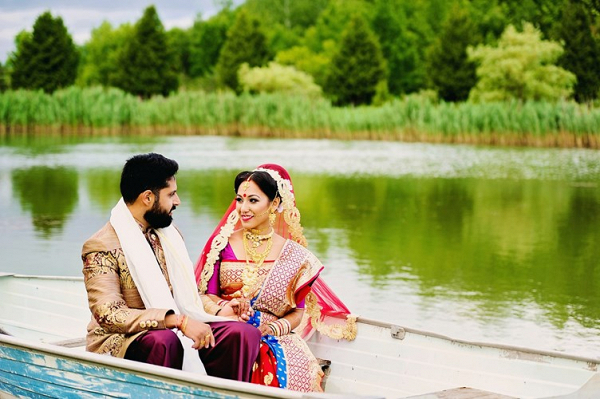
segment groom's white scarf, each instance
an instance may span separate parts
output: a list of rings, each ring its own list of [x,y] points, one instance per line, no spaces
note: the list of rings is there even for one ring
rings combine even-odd
[[[153,251],[143,234],[137,222],[121,198],[111,212],[110,222],[115,230],[124,253],[129,270],[146,308],[158,308],[173,309],[176,313],[186,315],[190,318],[204,322],[217,321],[230,321],[230,319],[210,315],[205,312],[198,292],[193,270],[193,265],[190,259],[182,237],[175,227],[171,226],[155,230],[160,239],[164,251],[169,278],[173,289],[173,297]],[[183,370],[207,374],[199,357],[197,351],[192,348],[193,341],[177,331],[184,349]]]

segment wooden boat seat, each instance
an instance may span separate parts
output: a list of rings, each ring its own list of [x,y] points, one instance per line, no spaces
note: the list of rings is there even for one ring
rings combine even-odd
[[[412,396],[408,399],[515,399],[515,397],[500,394],[467,387],[460,387],[458,388],[450,389],[416,396]]]

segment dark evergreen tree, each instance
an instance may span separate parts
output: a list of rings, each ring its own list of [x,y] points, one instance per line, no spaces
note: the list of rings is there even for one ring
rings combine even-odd
[[[560,1],[552,0],[499,0],[499,3],[504,9],[505,14],[508,18],[508,22],[521,30],[523,23],[531,23],[542,32],[545,38],[548,38],[556,23],[559,19],[560,9]]]
[[[330,71],[325,83],[325,92],[331,96],[337,105],[346,105],[351,104],[355,105],[370,104],[376,92],[376,87],[379,82],[385,79],[385,61],[382,55],[379,43],[362,18],[357,16],[352,19],[342,35],[341,42],[338,50],[332,60]]]
[[[578,0],[565,0],[561,19],[557,28],[557,34],[563,43],[564,52],[558,64],[576,75],[577,82],[574,88],[574,96],[577,101],[584,102],[597,98],[600,88],[600,45],[594,38],[591,31],[592,19],[588,8]]]
[[[238,15],[235,22],[227,34],[227,39],[220,53],[219,59],[216,69],[221,84],[231,88],[236,91],[240,91],[238,79],[238,70],[241,64],[248,63],[250,67],[261,66],[265,64],[270,58],[265,35],[262,33],[259,21],[248,16],[243,9]]]
[[[11,84],[13,88],[42,89],[46,92],[52,92],[57,89],[73,84],[76,78],[79,56],[72,39],[60,17],[53,18],[50,12],[45,12],[36,19],[31,36],[23,36],[18,45],[17,51],[13,60],[13,68],[11,78]]]
[[[123,50],[119,55],[119,68],[111,79],[113,85],[133,94],[146,98],[156,94],[167,95],[171,92],[176,91],[178,87],[178,81],[175,69],[176,64],[173,52],[169,47],[166,33],[154,6],[146,8],[142,17],[135,25],[133,36],[126,42]]]
[[[190,66],[189,73],[191,77],[196,77],[208,75],[212,72],[219,59],[219,55],[222,48],[227,39],[227,33],[234,21],[234,17],[233,13],[229,8],[225,8],[216,15],[206,21],[201,20],[199,15],[190,31]]]
[[[3,92],[7,90],[8,88],[6,76],[5,67],[0,62],[0,92]]]
[[[476,72],[476,65],[468,60],[467,47],[477,44],[477,32],[470,18],[466,4],[457,2],[453,5],[452,9],[443,25],[437,41],[431,48],[427,56],[427,70],[429,79],[434,89],[436,89],[440,98],[446,101],[463,101],[467,99],[470,91],[477,83]]]

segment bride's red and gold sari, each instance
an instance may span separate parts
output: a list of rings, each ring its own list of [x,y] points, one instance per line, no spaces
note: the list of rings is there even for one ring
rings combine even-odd
[[[274,226],[275,232],[287,239],[277,259],[265,262],[255,271],[252,279],[248,279],[248,262],[237,259],[228,241],[232,233],[240,227],[234,201],[208,241],[196,267],[196,276],[199,290],[209,314],[214,303],[203,294],[213,294],[225,301],[244,296],[249,298],[254,314],[249,322],[257,327],[262,324],[271,324],[297,308],[305,308],[303,322],[291,332],[283,330],[281,334],[263,336],[259,355],[252,374],[252,383],[279,387],[297,391],[321,391],[321,381],[323,374],[317,360],[304,341],[316,330],[332,338],[353,340],[356,335],[355,318],[319,276],[324,267],[316,256],[307,249],[300,222],[300,215],[295,203],[293,190],[289,174],[280,165],[267,164],[255,169],[268,172],[277,183],[282,202]]]

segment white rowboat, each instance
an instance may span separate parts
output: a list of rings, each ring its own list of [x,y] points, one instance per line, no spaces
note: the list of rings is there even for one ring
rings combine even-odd
[[[376,398],[560,398],[571,399],[600,398],[600,360],[551,352],[544,352],[509,346],[456,340],[437,334],[410,329],[387,323],[358,318],[358,337],[352,342],[334,340],[316,333],[308,340],[315,357],[331,361],[326,373],[325,394],[306,394],[190,373],[86,352],[83,339],[90,316],[85,289],[82,278],[0,274],[0,328],[4,334],[0,334],[0,398],[11,397],[168,397],[254,398],[258,397],[311,398],[365,397]]]

